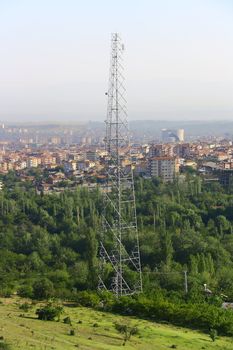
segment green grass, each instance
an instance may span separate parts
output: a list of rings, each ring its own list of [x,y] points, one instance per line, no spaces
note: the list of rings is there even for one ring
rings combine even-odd
[[[141,320],[131,317],[123,317],[107,313],[99,312],[87,308],[79,307],[65,307],[60,322],[42,321],[37,320],[35,313],[36,305],[30,312],[26,313],[19,309],[19,304],[23,302],[22,300],[16,298],[12,299],[1,299],[0,310],[0,336],[3,336],[5,341],[10,345],[12,350],[25,350],[29,349],[44,350],[48,350],[52,349],[57,350],[71,349],[90,350],[112,350],[122,348],[128,350],[156,350],[171,349],[174,344],[178,350],[197,350],[206,349],[233,350],[233,340],[226,337],[220,337],[213,343],[208,335],[202,333],[197,331],[193,331],[178,327]],[[138,335],[132,337],[130,341],[123,348],[122,343],[123,343],[122,337],[115,329],[114,322],[127,322],[138,327],[139,331]],[[72,326],[63,323],[62,320],[67,316],[71,317]],[[69,335],[71,329],[75,330],[75,336]],[[24,317],[19,315],[24,313]],[[97,323],[97,327],[92,326]]]

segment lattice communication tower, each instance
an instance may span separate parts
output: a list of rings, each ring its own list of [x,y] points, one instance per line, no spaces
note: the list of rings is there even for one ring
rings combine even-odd
[[[98,290],[111,290],[117,297],[142,292],[142,278],[139,245],[135,199],[134,184],[130,150],[130,144],[126,106],[124,80],[122,55],[124,51],[124,46],[118,33],[113,33],[111,39],[111,60],[110,67],[109,86],[107,94],[108,100],[105,143],[106,151],[106,159],[107,179],[104,189],[104,203],[102,217],[102,229],[100,237],[99,260],[100,261]],[[112,272],[110,274],[111,278],[107,277],[107,270]]]

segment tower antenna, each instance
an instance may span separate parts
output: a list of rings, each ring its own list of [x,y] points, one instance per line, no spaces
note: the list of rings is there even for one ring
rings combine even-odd
[[[139,246],[133,173],[131,161],[130,144],[127,115],[125,93],[122,55],[124,50],[124,46],[118,33],[113,33],[111,37],[111,58],[109,79],[107,117],[105,122],[106,126],[105,146],[106,154],[106,166],[107,178],[104,189],[104,203],[102,215],[102,229],[100,237],[99,259],[100,263],[98,289],[112,291],[117,297],[125,295],[130,295],[142,292],[142,277]],[[111,270],[109,279],[107,271]]]

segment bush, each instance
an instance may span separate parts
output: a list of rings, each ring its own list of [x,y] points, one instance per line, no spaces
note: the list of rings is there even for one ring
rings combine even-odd
[[[164,321],[176,325],[199,329],[208,332],[209,329],[215,329],[220,334],[229,336],[233,336],[233,312],[230,310],[225,310],[215,305],[204,302],[200,303],[188,302],[173,302],[161,294],[149,295],[142,294],[130,297],[125,296],[117,299],[107,298],[104,300],[104,309],[111,312],[123,315],[133,315],[142,318],[147,318],[159,322]],[[78,294],[79,296],[78,300],[81,305],[94,307],[99,309],[103,307],[103,303],[101,297],[101,293],[99,296],[88,292],[83,292]]]
[[[18,289],[17,294],[22,297],[27,298],[32,298],[33,296],[33,289],[32,285],[28,284],[24,284],[26,285],[23,285]]]
[[[59,299],[66,300],[73,300],[74,296],[74,291],[73,293],[70,289],[62,288],[58,287],[60,288],[55,289],[54,294],[53,292],[53,296]],[[57,288],[57,285],[56,286]]]
[[[123,334],[123,341],[124,339],[123,345],[125,345],[127,341],[129,341],[132,335],[134,335],[138,334],[138,328],[129,324],[120,323],[115,323],[115,328],[119,333]]]
[[[95,307],[99,306],[100,302],[100,297],[95,293],[94,292],[82,291],[83,292],[78,292],[76,297],[76,301],[80,304],[87,307]]]
[[[67,324],[71,325],[71,320],[69,316],[67,318],[66,316],[63,320],[64,323]]]
[[[32,308],[31,304],[30,304],[26,302],[22,304],[19,306],[19,309],[25,311],[23,312],[27,312]]]
[[[13,292],[13,289],[11,288],[4,288],[0,290],[0,296],[6,298],[12,297],[11,296]]]
[[[210,329],[210,330],[209,334],[211,339],[212,339],[213,343],[217,338],[217,331],[214,329]]]
[[[2,340],[0,342],[0,350],[9,350],[12,348],[10,348],[9,344],[8,344]]]
[[[55,318],[60,319],[60,315],[61,315],[63,311],[63,307],[61,306],[54,306],[50,303],[45,306],[41,308],[36,310],[36,315],[38,315],[38,319],[40,320],[51,321],[55,320]]]

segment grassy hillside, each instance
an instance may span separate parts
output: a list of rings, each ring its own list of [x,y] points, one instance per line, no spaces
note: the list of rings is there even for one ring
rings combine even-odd
[[[133,349],[144,350],[160,350],[174,348],[181,350],[217,349],[222,350],[228,350],[233,349],[233,339],[220,337],[213,343],[208,335],[196,331],[192,331],[177,327],[161,324],[154,323],[129,317],[123,317],[101,312],[98,312],[91,309],[80,307],[65,307],[60,322],[38,321],[35,315],[36,306],[26,314],[19,309],[19,304],[23,302],[18,299],[1,299],[0,310],[0,334],[9,345],[12,350],[26,350],[28,349],[45,350],[55,349],[53,350],[76,349],[85,350],[89,349],[94,350],[101,349],[110,350],[122,348],[129,350]],[[123,342],[122,337],[115,329],[114,322],[123,323],[127,322],[138,327],[139,331],[138,335],[132,337],[126,346],[122,347]],[[72,326],[63,323],[63,319],[67,316],[71,317]],[[75,336],[69,334],[71,329],[75,329]]]

